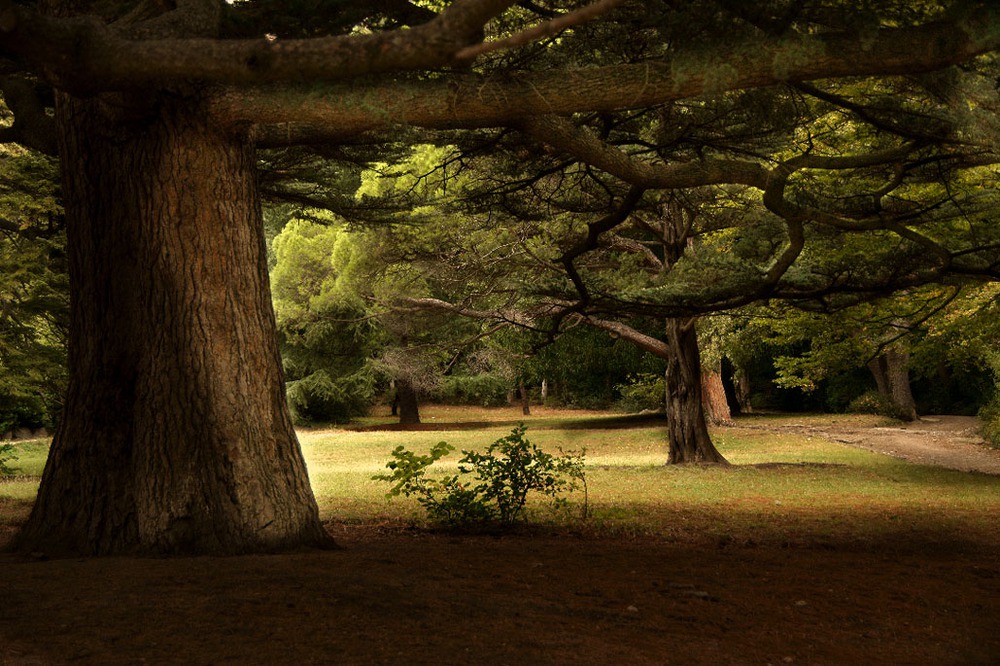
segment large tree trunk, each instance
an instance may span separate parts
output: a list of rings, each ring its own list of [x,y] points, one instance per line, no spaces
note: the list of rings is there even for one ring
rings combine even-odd
[[[419,409],[419,400],[416,388],[415,388],[411,379],[405,377],[396,379],[397,391],[397,396],[399,419],[399,424],[416,424],[420,423]]]
[[[127,105],[59,97],[57,111],[64,176],[71,285],[71,322],[68,396],[32,513],[15,543],[20,550],[97,555],[120,553],[243,553],[332,544],[322,526],[286,404],[269,289],[252,145],[246,137],[225,135],[207,124],[196,103],[163,96],[127,113]]]
[[[702,402],[700,356],[693,319],[673,318],[666,321],[666,342],[670,350],[665,377],[666,389],[666,401],[669,448],[668,464],[687,463],[728,463],[714,446],[709,435]]]
[[[914,421],[917,417],[916,405],[912,394],[908,372],[909,354],[906,350],[894,346],[886,350],[879,356],[868,363],[869,368],[874,376],[879,394],[889,401],[892,406],[894,416],[906,421]]]

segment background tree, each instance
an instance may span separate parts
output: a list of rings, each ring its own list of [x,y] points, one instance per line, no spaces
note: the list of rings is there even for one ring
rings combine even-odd
[[[375,398],[376,374],[372,362],[386,335],[371,316],[361,287],[362,277],[367,271],[365,249],[356,237],[346,231],[341,221],[327,220],[323,223],[292,219],[272,241],[275,264],[271,272],[271,283],[282,357],[287,381],[288,402],[294,417],[300,421],[340,422],[366,413]]]

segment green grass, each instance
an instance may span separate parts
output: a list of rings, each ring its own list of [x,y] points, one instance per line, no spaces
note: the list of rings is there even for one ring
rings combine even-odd
[[[8,477],[0,477],[0,528],[18,524],[26,518],[36,495],[40,478],[48,452],[49,440],[27,440],[13,443],[14,453],[17,459],[7,461],[6,465],[14,470],[16,476]]]
[[[533,521],[599,536],[652,536],[669,539],[734,540],[742,542],[877,542],[888,537],[925,541],[955,538],[996,544],[1000,537],[994,518],[1000,508],[1000,479],[914,464],[807,435],[778,433],[746,428],[717,429],[713,434],[717,447],[734,464],[729,467],[666,467],[665,428],[653,426],[624,429],[558,429],[552,418],[540,417],[536,423],[528,422],[527,438],[546,449],[586,450],[590,519],[582,524],[576,511],[555,515],[537,503],[530,505]],[[316,432],[301,434],[315,492],[324,518],[336,522],[372,522],[424,524],[416,502],[383,497],[388,484],[371,481],[371,476],[382,471],[392,449],[399,444],[422,454],[438,441],[447,441],[458,449],[480,449],[511,430],[506,425],[487,429],[422,432]],[[828,425],[830,417],[797,417],[783,421],[807,425]],[[870,426],[885,423],[877,417],[850,417],[852,426]],[[454,421],[479,420],[467,411]],[[603,423],[594,415],[585,416],[593,426]],[[577,493],[572,501],[579,510],[583,498]]]
[[[612,423],[591,412],[575,419],[568,413],[542,413],[528,420],[527,438],[549,451],[586,449],[590,518],[581,521],[582,493],[573,494],[568,511],[554,512],[541,502],[528,504],[532,521],[553,530],[579,532],[598,537],[649,536],[671,540],[753,543],[900,542],[953,541],[1000,545],[1000,477],[972,474],[913,464],[813,436],[745,428],[726,428],[713,431],[714,442],[733,466],[666,467],[666,428],[654,425],[630,428],[579,428]],[[520,420],[515,410],[424,409],[424,422],[501,420],[505,423],[475,430],[395,431],[307,430],[299,435],[322,518],[328,522],[425,526],[420,506],[405,498],[386,499],[388,484],[370,479],[384,470],[392,449],[399,445],[423,454],[442,439],[458,450],[439,464],[441,473],[452,471],[462,449],[481,449],[511,431],[510,422]],[[26,476],[0,481],[0,524],[22,521],[35,494],[47,447],[45,442],[18,443],[19,460],[14,462]],[[829,417],[800,417],[787,422],[822,426]],[[878,425],[861,419],[851,425]]]

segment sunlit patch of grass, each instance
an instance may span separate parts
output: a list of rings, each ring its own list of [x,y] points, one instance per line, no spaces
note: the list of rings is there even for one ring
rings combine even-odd
[[[534,421],[520,418],[519,410],[508,408],[493,410],[428,407],[422,414],[457,423],[494,420],[485,428],[426,431],[352,431],[331,428],[300,431],[299,436],[322,517],[326,522],[398,526],[427,526],[423,511],[413,498],[386,498],[389,484],[371,479],[384,471],[397,445],[424,454],[437,442],[446,441],[458,449],[431,469],[432,474],[454,473],[462,450],[482,450],[511,431],[510,423],[525,420],[528,439],[550,452],[586,450],[588,519],[583,521],[584,493],[569,494],[569,507],[554,513],[545,501],[528,501],[529,519],[547,529],[565,530],[601,538],[650,537],[721,544],[788,543],[858,543],[872,546],[917,542],[1000,544],[1000,477],[966,473],[912,463],[827,440],[817,434],[769,431],[747,426],[769,419],[790,425],[872,427],[887,423],[880,417],[781,416],[740,419],[738,427],[712,429],[713,439],[731,466],[667,466],[666,427],[655,424],[626,428],[608,426],[611,415],[589,412],[574,420],[572,412],[540,413]],[[17,443],[19,460],[12,462],[25,476],[0,481],[0,526],[16,525],[27,517],[48,448],[47,441]]]
[[[7,466],[13,468],[16,476],[41,476],[48,453],[50,444],[50,439],[37,439],[12,442],[10,443],[17,458],[6,462]]]
[[[0,477],[0,527],[11,527],[20,524],[27,518],[37,492],[41,475],[49,449],[50,441],[46,439],[13,442],[13,451],[17,458],[7,462],[8,467],[14,468],[15,475]]]
[[[10,480],[1,480],[0,485],[0,526],[13,526],[21,524],[28,517],[38,488],[37,480],[32,481]]]
[[[1000,478],[913,464],[807,434],[770,432],[745,428],[723,428],[712,431],[717,446],[733,466],[666,466],[666,431],[661,426],[620,429],[533,429],[529,422],[528,439],[549,451],[586,449],[589,520],[582,522],[583,493],[572,494],[569,509],[555,515],[539,502],[529,503],[532,520],[599,536],[641,535],[669,539],[703,539],[749,543],[770,541],[822,543],[829,540],[873,543],[891,534],[900,539],[954,536],[962,539],[1000,541],[995,516],[1000,509]],[[442,439],[461,449],[481,449],[510,429],[503,425],[482,430],[363,432],[332,431],[301,436],[321,509],[327,520],[422,523],[420,508],[413,500],[384,498],[387,484],[370,480],[372,475],[382,472],[392,449],[400,444],[421,454]],[[454,472],[455,452],[439,473]],[[857,426],[882,424],[866,416]]]

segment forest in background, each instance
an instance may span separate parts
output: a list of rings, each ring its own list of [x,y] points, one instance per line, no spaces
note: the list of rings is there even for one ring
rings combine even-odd
[[[472,264],[471,249],[498,248],[511,242],[506,227],[459,219],[443,199],[454,182],[440,174],[456,149],[419,145],[402,147],[398,163],[322,173],[360,201],[392,188],[410,198],[409,213],[382,202],[381,214],[407,216],[406,220],[357,225],[327,209],[276,200],[265,209],[271,278],[291,407],[299,424],[340,423],[365,414],[375,404],[396,401],[398,383],[408,381],[421,401],[488,406],[518,403],[524,390],[531,404],[633,412],[665,409],[664,360],[609,332],[577,324],[555,335],[536,327],[414,307],[415,298],[461,301],[473,279],[483,291],[502,278],[506,287],[518,286],[531,271],[512,256],[493,275]],[[878,381],[878,360],[894,353],[902,357],[917,414],[982,414],[994,439],[998,434],[998,359],[993,342],[1000,338],[997,284],[931,285],[825,313],[765,302],[701,318],[697,329],[707,373],[716,373],[732,414],[754,410],[852,412],[902,416],[888,388]],[[8,436],[55,429],[65,389],[69,297],[62,212],[58,202],[57,167],[50,158],[8,146],[3,149],[0,242],[0,431]],[[631,318],[630,325],[656,335],[657,319]],[[306,179],[283,183],[283,187],[314,188],[316,184]],[[540,223],[538,233],[557,233]],[[445,241],[464,241],[445,250]],[[264,174],[276,164],[263,161]]]

